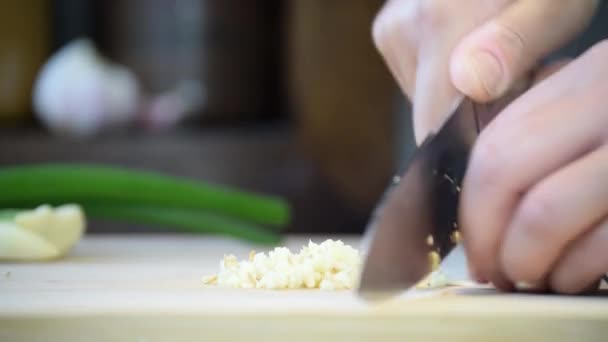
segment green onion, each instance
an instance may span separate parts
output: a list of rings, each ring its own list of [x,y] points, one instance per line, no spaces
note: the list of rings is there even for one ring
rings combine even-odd
[[[261,244],[275,244],[279,242],[281,237],[275,233],[267,231],[256,225],[213,213],[196,210],[169,208],[157,208],[148,206],[128,205],[91,204],[83,207],[89,217],[93,218],[111,220],[119,220],[125,222],[171,228],[183,232],[224,235]]]
[[[146,209],[144,214],[138,210],[138,215],[120,209],[122,205],[134,205],[151,208],[166,208],[176,211],[171,215],[174,221],[179,221],[177,211],[192,213],[198,210],[205,212],[202,216],[213,213],[223,217],[234,217],[244,221],[249,221],[263,225],[280,226],[287,224],[290,218],[289,208],[285,200],[275,197],[253,194],[222,186],[179,178],[170,177],[155,173],[99,166],[70,164],[42,164],[44,165],[7,167],[0,169],[0,207],[34,207],[44,203],[55,205],[70,203],[77,203],[92,210],[96,205],[109,217],[121,218],[121,214],[136,217],[152,217],[152,209]],[[184,214],[183,223],[191,220],[196,214]],[[233,226],[227,224],[219,224],[224,228]],[[202,219],[210,223],[214,221],[208,218]],[[182,224],[182,229],[190,225]],[[160,216],[155,219],[161,221]]]

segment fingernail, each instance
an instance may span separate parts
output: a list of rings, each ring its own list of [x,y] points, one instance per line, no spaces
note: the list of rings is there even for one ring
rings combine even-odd
[[[484,97],[491,99],[501,95],[505,91],[506,85],[502,67],[498,59],[492,54],[486,51],[477,51],[472,53],[460,63],[458,63],[453,71],[454,82],[457,87],[466,94],[475,96]]]
[[[528,290],[536,288],[530,283],[523,281],[519,281],[515,283],[515,288],[519,290]]]
[[[484,277],[479,274],[473,274],[471,275],[473,279],[474,280],[480,284],[485,284],[489,283],[489,280],[485,277]]]
[[[523,281],[519,281],[514,284],[514,285],[517,291],[526,292],[542,292],[545,288],[545,286]]]

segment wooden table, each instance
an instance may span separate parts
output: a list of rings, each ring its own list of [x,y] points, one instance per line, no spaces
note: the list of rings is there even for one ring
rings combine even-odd
[[[326,292],[314,290],[288,291],[225,289],[201,285],[203,276],[216,272],[224,253],[233,253],[244,258],[252,247],[236,241],[212,237],[170,236],[89,236],[82,241],[68,258],[50,263],[24,263],[0,264],[0,341],[312,341],[427,341],[444,339],[448,341],[494,341],[531,340],[572,341],[577,340],[608,341],[608,297],[570,297],[496,294],[492,289],[448,289],[405,294],[392,301],[373,305],[362,300],[351,292]],[[285,243],[297,249],[309,239],[292,237]],[[345,238],[346,242],[357,246],[358,238]],[[313,237],[316,242],[327,237]]]

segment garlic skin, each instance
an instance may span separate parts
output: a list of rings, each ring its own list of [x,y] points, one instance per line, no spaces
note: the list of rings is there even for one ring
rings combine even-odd
[[[132,121],[138,110],[140,99],[140,91],[138,82],[134,74],[130,70],[123,66],[111,63],[100,56],[92,42],[87,39],[79,39],[68,44],[51,57],[40,71],[33,90],[33,107],[40,121],[55,134],[82,138],[92,136],[109,127],[123,126]]]
[[[223,287],[242,288],[275,289],[310,289],[317,288],[323,290],[345,290],[354,288],[358,283],[361,265],[362,261],[358,251],[340,241],[327,240],[318,245],[311,241],[297,253],[292,253],[288,248],[278,247],[267,253],[251,253],[248,260],[238,261],[234,255],[227,255],[220,263],[220,270],[217,276],[206,277],[204,281],[207,284],[216,284]]]
[[[53,259],[65,256],[81,238],[85,230],[86,220],[82,209],[76,205],[65,205],[54,208],[44,205],[32,210],[21,211],[11,220],[0,221],[0,260],[25,261],[33,261]]]

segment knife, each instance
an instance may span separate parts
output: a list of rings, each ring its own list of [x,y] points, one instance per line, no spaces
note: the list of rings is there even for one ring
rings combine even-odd
[[[448,119],[437,132],[429,135],[416,151],[406,165],[404,170],[395,176],[373,214],[367,229],[368,238],[363,267],[358,289],[360,296],[370,299],[381,299],[397,294],[414,286],[432,271],[433,259],[443,259],[458,243],[458,221],[457,216],[461,182],[465,174],[471,149],[482,127],[513,99],[527,88],[529,82],[523,82],[508,94],[495,102],[487,104],[479,104],[465,97],[460,98]]]

